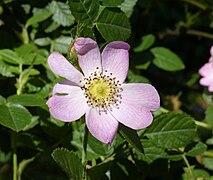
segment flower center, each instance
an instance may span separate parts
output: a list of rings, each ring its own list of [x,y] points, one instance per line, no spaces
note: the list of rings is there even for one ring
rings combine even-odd
[[[107,112],[107,110],[111,110],[113,106],[118,107],[121,102],[121,92],[122,90],[121,85],[117,79],[116,81],[116,77],[113,76],[112,73],[108,73],[106,69],[104,72],[102,71],[97,67],[96,71],[86,78],[84,78],[84,86],[80,89],[84,90],[88,105],[98,109],[99,113],[104,112],[108,113]]]
[[[95,80],[95,81],[91,83],[90,87],[88,89],[89,93],[96,99],[103,99],[107,98],[108,95],[109,97],[110,91],[110,85],[105,81],[101,79],[99,79]]]

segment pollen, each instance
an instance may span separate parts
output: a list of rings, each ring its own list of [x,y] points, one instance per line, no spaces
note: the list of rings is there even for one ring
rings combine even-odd
[[[91,73],[89,77],[85,77],[83,81],[84,85],[81,89],[84,91],[85,97],[87,99],[87,103],[88,105],[98,109],[99,113],[103,112],[107,113],[107,111],[112,109],[112,107],[120,108],[119,107],[120,102],[121,104],[121,98],[122,100],[121,94],[122,90],[121,85],[119,81],[112,73],[108,73],[108,71],[106,70],[101,70],[97,67],[94,73]]]

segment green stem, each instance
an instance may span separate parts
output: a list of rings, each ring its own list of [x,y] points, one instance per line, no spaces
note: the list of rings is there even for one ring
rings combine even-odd
[[[186,157],[185,154],[182,154],[182,157],[189,171],[190,175],[190,179],[193,180],[194,178],[194,176],[190,165],[189,162]]]
[[[194,0],[181,0],[183,1],[190,4],[195,6],[203,10],[206,10],[207,6],[198,2]]]
[[[86,163],[86,153],[87,149],[88,135],[88,129],[85,125],[85,131],[84,135],[83,144],[82,159],[82,164],[85,165]]]
[[[205,32],[194,30],[188,30],[186,33],[190,35],[195,35],[196,36],[203,37],[211,39],[213,39],[213,34],[212,34]]]
[[[213,128],[206,123],[199,121],[195,121],[197,120],[194,121],[196,125],[201,127],[204,128],[211,130]]]
[[[17,162],[17,157],[16,142],[16,136],[15,132],[12,132],[12,141],[11,139],[13,154],[13,180],[17,180],[17,171],[18,167]]]

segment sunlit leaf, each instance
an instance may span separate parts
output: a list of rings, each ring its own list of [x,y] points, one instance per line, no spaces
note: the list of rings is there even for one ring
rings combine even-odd
[[[154,47],[156,48],[152,48],[151,51],[154,56],[155,57],[153,62],[157,67],[167,71],[175,71],[182,70],[186,67],[185,66],[179,56],[170,50],[164,47]]]
[[[131,17],[132,13],[133,13],[134,7],[136,4],[138,0],[124,0],[124,2],[119,6],[124,13],[125,13],[128,18]]]
[[[24,129],[30,122],[32,117],[28,110],[24,107],[22,105],[16,104],[9,104],[5,105],[1,104],[0,107],[0,124],[9,128],[13,130],[18,132]]]
[[[26,23],[26,27],[28,27],[32,25],[35,25],[49,18],[52,14],[48,9],[41,9],[37,11],[32,17],[28,19]]]
[[[53,1],[49,4],[48,8],[51,13],[52,11],[53,16],[54,17],[52,17],[54,21],[58,24],[62,25],[63,26],[69,26],[73,24],[75,20],[70,11],[69,8],[68,4],[66,3],[55,1]]]
[[[108,7],[117,7],[117,6],[122,4],[124,1],[125,0],[101,0],[103,5],[103,6]]]
[[[7,100],[8,100],[8,102],[15,104],[20,104],[24,106],[41,106],[45,105],[45,100],[39,97],[34,94],[23,94],[19,95],[15,95],[9,96]]]
[[[136,47],[134,49],[135,52],[141,52],[146,50],[152,46],[154,44],[155,40],[155,36],[151,34],[150,34],[143,36],[141,39],[141,40],[140,44]]]

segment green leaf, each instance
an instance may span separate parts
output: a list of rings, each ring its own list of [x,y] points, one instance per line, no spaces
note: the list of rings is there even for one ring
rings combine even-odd
[[[69,4],[71,12],[75,18],[77,22],[85,25],[92,24],[96,19],[98,14],[99,8],[99,2],[96,0],[69,0]]]
[[[110,7],[117,7],[117,6],[122,4],[124,1],[125,0],[101,0],[103,4],[103,6]]]
[[[19,72],[19,68],[17,67],[6,64],[3,60],[0,59],[0,74],[3,76],[8,77],[12,77],[16,76],[13,74],[14,72],[17,73]]]
[[[203,144],[205,143],[199,142],[194,146],[187,152],[186,153],[187,156],[191,156],[194,157],[198,155],[204,153],[202,152],[206,151],[207,147],[207,145]]]
[[[62,25],[63,26],[69,26],[73,24],[74,24],[75,20],[70,11],[69,8],[68,4],[62,2],[52,1],[48,6],[49,11],[53,14],[53,15],[52,19],[58,24]]]
[[[169,151],[163,148],[157,146],[151,141],[153,140],[143,139],[141,141],[144,148],[144,154],[145,155],[141,154],[138,156],[142,158],[142,159],[148,163],[152,163],[154,160],[159,159],[165,158],[168,159],[175,161],[182,159],[182,155],[180,153],[172,151]]]
[[[209,157],[204,157],[203,159],[203,163],[206,168],[210,170],[213,170],[213,158]]]
[[[128,19],[124,13],[120,10],[117,8],[105,8],[101,13],[98,18],[96,25],[98,30],[104,38],[105,39],[108,41],[114,41],[119,40],[124,41],[128,39],[130,35],[131,31],[130,23],[129,23]]]
[[[153,34],[149,34],[144,36],[141,38],[141,43],[136,47],[134,49],[135,52],[141,52],[146,50],[152,46],[154,44],[155,40],[155,36]]]
[[[5,105],[7,103],[5,98],[4,97],[0,95],[0,105],[3,105],[1,104]]]
[[[146,78],[140,75],[134,74],[133,71],[129,70],[128,73],[128,82],[131,83],[149,83],[149,80]]]
[[[2,105],[1,103],[0,108],[0,124],[9,128],[17,132],[18,132],[24,129],[30,122],[32,117],[28,110],[24,107],[22,105],[16,104],[12,104]]]
[[[78,180],[83,179],[83,167],[81,163],[79,158],[78,157],[75,153],[64,148],[58,148],[53,151],[52,156],[53,158],[56,162],[62,169],[64,171],[67,173],[68,177],[73,179],[74,180]]]
[[[44,37],[46,38],[41,38],[35,39],[34,43],[35,41],[35,45],[36,44],[40,46],[45,46],[50,45],[52,40],[48,37]]]
[[[101,179],[103,176],[107,171],[108,170],[109,170],[113,163],[113,158],[107,161],[105,161],[97,165],[92,167],[93,168],[88,169],[88,174],[91,179]]]
[[[211,180],[209,179],[210,177],[210,176],[208,172],[202,169],[192,169],[193,173],[193,175],[194,179],[199,180]],[[189,180],[189,174],[188,173],[190,172],[185,172],[182,176],[182,180]]]
[[[38,24],[39,23],[49,18],[52,14],[48,9],[41,9],[37,11],[36,12],[32,17],[28,19],[26,23],[26,27],[27,27]]]
[[[182,70],[186,67],[185,66],[180,58],[180,57],[176,56],[178,55],[176,54],[170,50],[164,47],[154,47],[156,48],[152,48],[151,51],[154,56],[155,57],[153,62],[157,67],[167,71],[175,71]]]
[[[138,0],[126,0],[119,6],[124,13],[125,13],[128,18],[130,18],[133,12],[134,8],[134,7],[136,4]]]
[[[177,113],[169,112],[171,113],[166,113],[158,116],[155,120],[148,128],[145,134],[150,140],[159,147],[166,148],[175,148],[184,147],[190,143],[191,143],[194,138],[195,136],[196,138],[196,127],[193,118],[185,114]]]
[[[209,106],[206,111],[206,113],[205,111],[206,117],[205,118],[209,125],[210,124],[213,128],[213,106]]]
[[[136,131],[125,126],[121,124],[120,123],[119,129],[122,135],[133,147],[139,151],[139,152],[144,153],[144,150],[142,145],[140,141],[140,139]]]
[[[15,104],[20,104],[24,106],[41,106],[45,105],[45,100],[41,98],[36,95],[32,94],[22,94],[20,95],[15,95],[9,96],[7,100],[8,100],[8,102]]]
[[[65,36],[61,36],[55,40],[54,47],[53,47],[55,51],[57,51],[61,53],[65,53],[63,54],[67,53],[69,47],[71,42],[73,39],[71,37]]]
[[[89,133],[88,138],[88,143],[92,150],[96,153],[100,155],[105,156],[112,154],[114,150],[114,146],[112,146],[114,145],[110,146],[107,144],[103,144],[103,143],[99,141],[95,138]]]
[[[20,59],[16,52],[12,51],[14,50],[7,49],[4,49],[0,50],[0,55],[3,60],[9,63],[14,64],[20,64]]]

